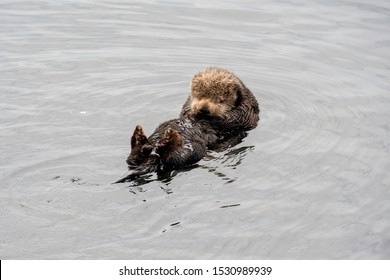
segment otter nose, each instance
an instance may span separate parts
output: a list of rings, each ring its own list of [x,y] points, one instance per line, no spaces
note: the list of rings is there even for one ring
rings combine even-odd
[[[210,112],[207,106],[204,106],[200,108],[200,112],[203,114],[204,114],[208,115]]]

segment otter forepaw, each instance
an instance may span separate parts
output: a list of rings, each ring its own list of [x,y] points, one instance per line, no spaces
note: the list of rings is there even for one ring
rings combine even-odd
[[[164,135],[163,136],[160,140],[159,145],[160,147],[167,146],[181,146],[183,142],[182,138],[178,131],[177,131],[173,129],[168,129],[164,131]]]

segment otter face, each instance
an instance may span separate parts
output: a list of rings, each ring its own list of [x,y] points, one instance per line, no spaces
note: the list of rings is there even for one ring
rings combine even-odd
[[[241,95],[242,85],[241,81],[232,73],[222,69],[210,67],[195,75],[192,80],[191,85],[191,101],[190,105],[192,113],[195,115],[205,115],[215,117],[223,117],[228,112],[236,107]]]

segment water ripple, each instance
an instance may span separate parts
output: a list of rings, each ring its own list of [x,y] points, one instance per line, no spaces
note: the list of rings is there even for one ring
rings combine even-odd
[[[389,86],[390,74],[390,7],[388,1],[313,1],[299,0],[277,1],[198,1],[151,1],[134,2],[121,0],[43,1],[36,2],[4,1],[0,4],[0,88],[1,194],[0,234],[3,238],[0,254],[3,258],[87,259],[152,258],[311,259],[389,259],[390,176],[390,112]],[[233,70],[255,94],[261,105],[260,125],[234,146],[212,153],[192,169],[155,174],[136,182],[132,186],[111,184],[127,171],[125,160],[129,152],[129,139],[134,126],[141,123],[149,135],[161,121],[176,117],[187,97],[192,75],[210,64]]]

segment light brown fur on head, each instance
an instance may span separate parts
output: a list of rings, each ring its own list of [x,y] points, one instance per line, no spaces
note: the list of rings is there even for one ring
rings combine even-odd
[[[201,113],[216,117],[221,117],[235,107],[240,96],[240,94],[243,89],[242,82],[232,73],[224,69],[212,67],[208,67],[194,76],[191,83],[190,105],[192,113],[195,115]]]

